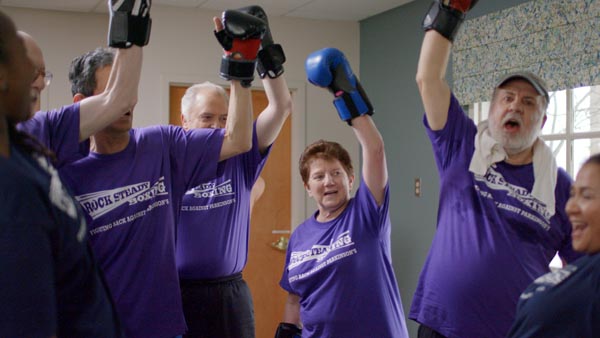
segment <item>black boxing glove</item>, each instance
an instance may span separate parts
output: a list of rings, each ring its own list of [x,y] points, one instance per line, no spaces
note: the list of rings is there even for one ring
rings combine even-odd
[[[294,324],[281,322],[278,327],[274,338],[301,338],[302,331],[299,327]]]
[[[431,29],[435,30],[452,42],[460,26],[464,20],[467,12],[474,7],[478,0],[436,0],[431,5],[422,23],[422,27],[426,31]]]
[[[224,54],[221,60],[220,72],[220,76],[227,80],[241,80],[243,87],[250,87],[256,65],[257,54],[260,47],[262,37],[266,29],[266,23],[262,20],[252,15],[234,10],[226,10],[222,16],[223,30],[214,33],[217,39],[224,49]]]
[[[148,44],[150,35],[152,21],[149,15],[151,4],[151,0],[108,0],[110,17],[108,39],[108,46],[118,48],[128,48],[133,45],[144,46]]]
[[[270,78],[276,78],[284,73],[283,65],[286,60],[284,52],[280,44],[275,44],[272,37],[268,23],[268,19],[265,11],[259,6],[255,5],[238,9],[239,11],[247,13],[263,20],[266,24],[266,28],[258,55],[257,71],[261,79],[263,79],[267,76]]]

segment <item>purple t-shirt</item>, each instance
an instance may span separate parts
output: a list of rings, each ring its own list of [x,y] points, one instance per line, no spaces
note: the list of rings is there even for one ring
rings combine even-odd
[[[386,187],[384,203],[379,207],[365,184],[361,182],[355,197],[350,200],[345,210],[334,220],[322,223],[316,220],[317,213],[296,228],[291,236],[286,256],[286,262],[280,284],[283,289],[300,297],[300,315],[303,326],[302,337],[337,338],[357,338],[374,337],[397,338],[408,337],[400,296],[391,261],[390,236],[391,226],[389,218],[389,187]]]
[[[261,155],[259,150],[256,132],[254,129],[253,138],[253,145],[250,151],[219,163],[216,179],[202,181],[186,192],[183,198],[177,229],[176,254],[177,267],[181,279],[213,279],[230,275],[241,272],[247,262],[248,240],[250,221],[250,193],[253,186],[264,166],[268,155],[268,151]]]
[[[532,164],[515,166],[502,161],[490,167],[484,176],[476,176],[468,170],[474,150],[476,126],[463,111],[456,98],[452,96],[446,125],[441,131],[431,131],[425,122],[433,148],[440,177],[440,194],[437,229],[414,296],[409,318],[430,327],[448,337],[505,337],[513,320],[519,295],[535,278],[549,271],[548,265],[557,250],[568,262],[580,256],[572,250],[570,238],[571,227],[564,209],[568,198],[571,180],[565,170],[559,169],[555,191],[556,203],[555,215],[551,217],[544,204],[530,195],[534,180]]]
[[[122,152],[108,155],[91,153],[83,159],[63,167],[61,174],[65,181],[72,189],[87,216],[90,242],[96,257],[104,272],[118,311],[129,337],[150,337],[164,338],[183,334],[186,328],[182,309],[179,285],[175,263],[174,232],[177,211],[184,192],[191,187],[191,183],[210,178],[215,176],[223,135],[223,130],[195,130],[187,133],[181,128],[169,125],[130,130],[130,143]]]
[[[75,103],[56,110],[38,112],[30,119],[19,124],[18,129],[26,132],[33,136],[44,145],[55,153],[58,161],[55,166],[59,169],[66,164],[82,158],[88,154],[89,148],[89,143],[85,142],[79,143],[80,115],[80,103]]]

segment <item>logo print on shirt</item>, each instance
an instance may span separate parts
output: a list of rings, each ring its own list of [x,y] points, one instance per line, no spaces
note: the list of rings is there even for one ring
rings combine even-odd
[[[185,195],[194,195],[194,198],[206,198],[222,196],[234,195],[235,193],[233,190],[231,183],[231,179],[230,179],[218,185],[214,182],[204,183],[187,191]]]
[[[80,203],[84,210],[94,219],[95,219],[125,204],[133,205],[154,198],[155,196],[168,195],[164,181],[164,176],[162,176],[151,186],[149,181],[139,183],[118,188],[80,195],[75,197]]]
[[[290,261],[288,267],[289,271],[302,264],[312,260],[319,262],[325,259],[331,253],[337,250],[354,246],[354,243],[350,235],[350,231],[346,231],[338,236],[336,240],[327,245],[313,245],[310,250],[300,251],[293,251],[290,256]]]
[[[478,175],[474,175],[475,180],[481,182],[491,189],[498,191],[506,191],[508,196],[514,198],[527,207],[541,215],[548,224],[550,221],[551,215],[547,210],[545,204],[533,197],[527,189],[508,183],[501,174],[490,167],[485,176]]]

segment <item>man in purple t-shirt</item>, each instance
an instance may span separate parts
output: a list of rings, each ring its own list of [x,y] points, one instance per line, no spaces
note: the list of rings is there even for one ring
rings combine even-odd
[[[246,282],[242,278],[242,271],[247,262],[251,204],[251,191],[265,164],[270,149],[291,111],[292,104],[289,90],[283,76],[283,59],[275,57],[272,51],[284,53],[279,44],[274,44],[268,29],[262,41],[262,49],[258,59],[258,69],[269,103],[256,119],[251,150],[219,163],[217,177],[195,182],[193,188],[186,192],[183,198],[177,228],[176,260],[181,286],[183,307],[188,327],[187,337],[250,338],[255,337],[252,297]],[[182,123],[185,130],[223,128],[232,121],[228,116],[228,99],[224,88],[208,82],[189,87],[181,102]],[[252,6],[241,10],[266,20],[266,15],[260,7]]]
[[[195,131],[187,133],[181,128],[171,127],[131,128],[133,109],[120,114],[119,118],[81,143],[74,137],[64,137],[71,131],[64,128],[49,130],[50,140],[62,140],[73,156],[61,168],[60,173],[86,213],[91,245],[106,277],[127,335],[131,337],[173,337],[185,333],[185,323],[182,310],[177,272],[175,266],[174,235],[175,221],[181,198],[194,182],[208,179],[215,176],[218,161],[246,151],[251,147],[252,116],[250,91],[232,78],[230,110],[232,121],[226,130]],[[115,79],[109,76],[118,65],[111,50],[98,49],[74,59],[70,72],[74,102],[83,102],[105,92]],[[64,109],[54,113],[52,118],[72,126],[80,116]]]
[[[425,110],[425,123],[433,148],[440,177],[440,196],[437,229],[414,296],[409,317],[420,323],[418,337],[505,337],[513,320],[519,295],[534,279],[549,270],[548,264],[557,251],[564,260],[569,261],[577,257],[570,244],[571,227],[563,207],[568,199],[571,180],[564,170],[557,167],[551,151],[539,137],[546,118],[545,113],[550,98],[543,80],[529,72],[512,73],[500,79],[493,93],[488,120],[476,125],[464,112],[444,78],[454,35],[465,13],[476,1],[453,1],[449,6],[435,1],[423,23],[425,31],[418,67],[417,82]]]
[[[185,333],[185,325],[175,264],[174,233],[176,218],[182,196],[193,184],[216,177],[218,162],[246,151],[251,147],[252,123],[250,90],[242,85],[242,81],[232,79],[229,115],[231,120],[226,129],[212,130],[202,129],[185,132],[181,127],[165,126],[131,129],[132,112],[129,112],[90,138],[90,155],[63,168],[61,174],[88,216],[91,245],[105,274],[128,335],[132,337],[171,337]],[[112,53],[108,50],[100,49],[84,55],[74,61],[70,74],[75,102],[102,92],[107,83],[112,61]]]

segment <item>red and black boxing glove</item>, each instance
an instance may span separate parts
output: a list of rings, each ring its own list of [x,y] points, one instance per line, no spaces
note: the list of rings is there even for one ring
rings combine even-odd
[[[276,78],[284,73],[284,69],[283,64],[285,63],[286,59],[284,52],[280,44],[274,43],[268,23],[267,13],[260,6],[254,5],[236,9],[242,12],[247,13],[259,18],[265,22],[266,28],[258,55],[257,71],[261,79],[263,79],[268,76],[270,78]]]
[[[467,12],[474,7],[478,0],[436,0],[431,5],[422,23],[422,26],[425,31],[431,30],[431,29],[435,30],[452,42],[460,26],[464,20]]]
[[[227,80],[241,80],[243,87],[250,87],[252,81],[254,77],[257,56],[263,35],[266,29],[266,23],[262,20],[252,15],[234,10],[226,10],[222,16],[223,30],[214,33],[217,39],[224,49],[224,54],[221,60],[220,72],[220,76]]]

